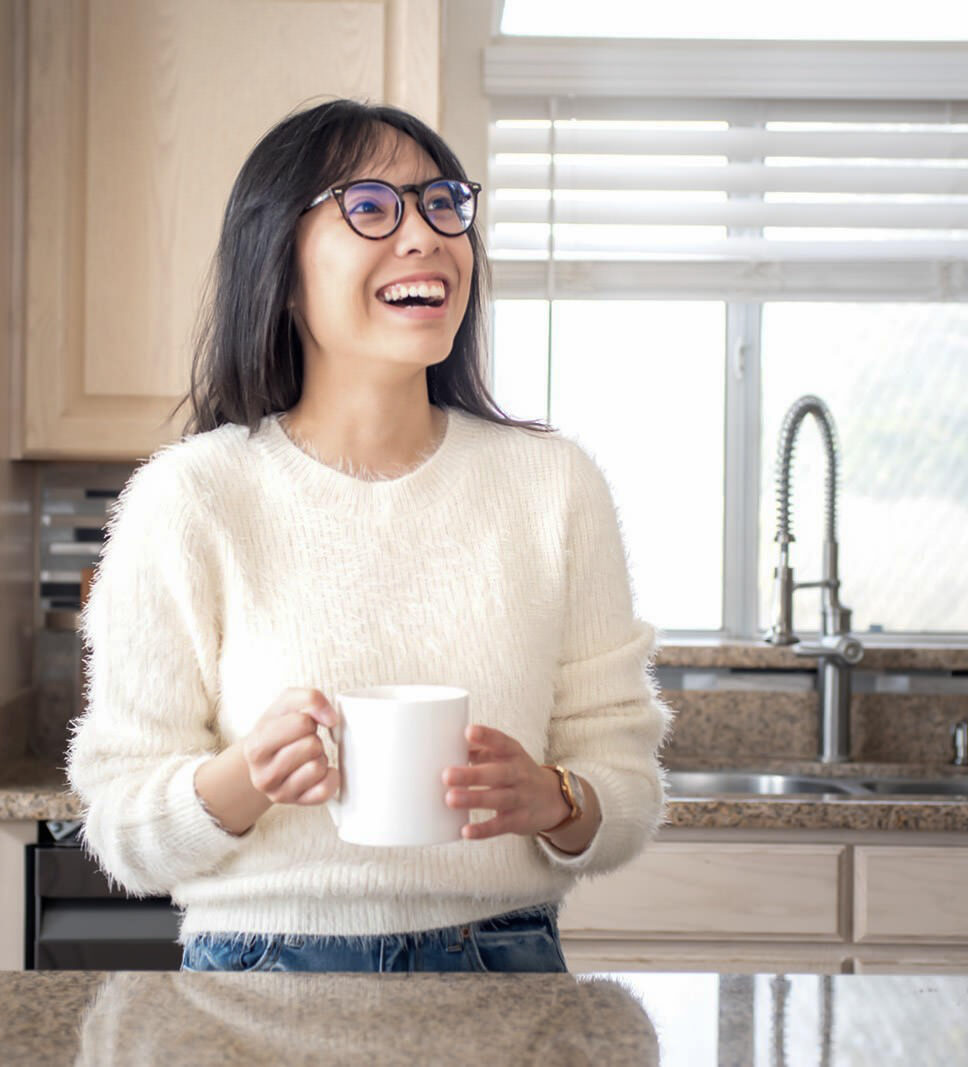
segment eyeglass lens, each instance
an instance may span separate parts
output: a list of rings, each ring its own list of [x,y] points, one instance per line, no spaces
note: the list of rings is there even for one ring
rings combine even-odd
[[[380,182],[362,182],[346,188],[343,194],[343,207],[350,224],[361,234],[372,237],[383,237],[392,231],[402,213],[402,204],[396,190]],[[442,180],[429,185],[424,191],[422,201],[425,212],[433,227],[446,235],[457,235],[467,230],[473,221],[475,210],[473,190],[465,182]]]

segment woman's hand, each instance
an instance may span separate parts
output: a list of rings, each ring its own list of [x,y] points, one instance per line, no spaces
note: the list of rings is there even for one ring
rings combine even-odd
[[[500,730],[473,724],[466,729],[471,766],[449,767],[442,773],[443,784],[454,787],[446,793],[446,802],[450,807],[496,810],[496,816],[484,822],[467,824],[461,829],[464,839],[486,838],[509,832],[527,836],[549,829],[566,818],[570,809],[562,794],[556,772],[537,764],[517,741]],[[483,786],[487,789],[470,789],[471,786]]]
[[[287,688],[261,717],[242,743],[241,748],[247,764],[252,785],[274,803],[287,803],[305,805],[320,804],[329,800],[339,789],[339,770],[328,763],[317,729],[319,724],[334,728],[338,723],[338,713],[319,689]]]

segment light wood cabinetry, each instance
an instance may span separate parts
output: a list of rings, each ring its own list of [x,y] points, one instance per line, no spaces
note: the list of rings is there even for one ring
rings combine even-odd
[[[26,845],[35,843],[37,839],[37,825],[35,821],[20,820],[0,821],[0,970],[22,970],[24,966],[25,950],[26,895]]]
[[[291,110],[340,95],[400,105],[438,125],[439,0],[302,0],[30,0],[21,6],[18,27],[24,73],[25,135],[21,150],[26,187],[25,286],[19,438],[22,458],[137,459],[178,437],[188,411],[167,422],[168,413],[189,385],[192,331],[231,183],[249,150],[267,129]]]
[[[828,845],[717,844],[657,842],[626,869],[600,882],[581,882],[567,900],[567,921],[590,930],[620,934],[625,930],[647,931],[650,937],[770,938],[839,939],[843,933],[839,897],[844,846]]]
[[[964,942],[968,947],[968,848],[892,847],[873,846],[855,848],[854,937],[857,942]]]
[[[668,831],[626,867],[603,878],[580,881],[566,899],[558,920],[569,968],[580,973],[602,969],[838,973],[857,969],[873,973],[968,973],[968,844],[922,841],[922,835],[829,832],[804,841],[804,833],[709,832],[703,833]]]

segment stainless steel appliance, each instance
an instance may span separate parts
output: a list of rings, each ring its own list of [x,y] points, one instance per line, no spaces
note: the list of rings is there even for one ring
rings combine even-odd
[[[49,821],[38,824],[38,843],[27,845],[26,886],[25,970],[179,970],[183,951],[177,941],[179,913],[169,897],[137,899],[109,886],[107,879],[77,841],[81,823]]]

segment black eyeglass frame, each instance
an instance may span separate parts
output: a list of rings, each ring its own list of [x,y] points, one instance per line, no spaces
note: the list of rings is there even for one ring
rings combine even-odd
[[[380,179],[361,179],[349,182],[344,185],[331,187],[314,198],[303,210],[300,215],[307,213],[330,197],[335,199],[345,220],[352,230],[364,239],[375,240],[382,240],[391,236],[401,225],[405,213],[404,194],[411,192],[416,193],[416,204],[419,214],[435,232],[447,237],[457,237],[468,233],[476,218],[478,203],[478,196],[483,186],[477,182],[460,179],[447,179],[438,177],[422,183],[397,186]],[[346,211],[343,200],[343,195],[348,189],[361,184],[373,185],[378,184],[395,191],[400,203],[400,213],[394,225],[386,234],[376,236],[362,233],[353,223]],[[448,182],[455,182],[468,186],[473,194],[473,211],[470,221],[464,229],[456,233],[449,233],[438,228],[429,217],[424,204],[424,193],[431,186]]]

